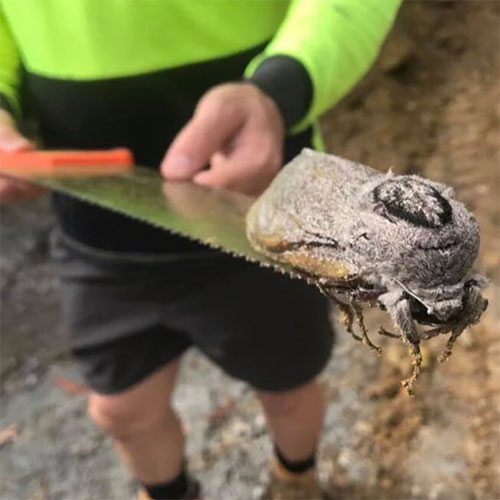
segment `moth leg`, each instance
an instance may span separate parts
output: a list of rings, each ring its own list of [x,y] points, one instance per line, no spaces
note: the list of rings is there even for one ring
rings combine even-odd
[[[363,315],[362,308],[356,301],[352,300],[351,302],[351,306],[354,311],[357,323],[362,335],[362,342],[369,347],[377,352],[378,356],[382,354],[382,349],[371,341],[369,337],[364,323],[364,319]]]
[[[349,334],[356,340],[363,343],[363,339],[356,334],[353,330],[354,316],[353,308],[350,305],[343,302],[339,299],[332,293],[328,293],[328,290],[320,285],[317,285],[320,289],[330,300],[336,304],[340,311],[339,320],[344,326]]]
[[[380,335],[395,339],[401,339],[401,335],[390,332],[384,328],[385,327],[380,326],[378,331],[379,335]]]
[[[453,325],[451,329],[452,332],[447,342],[443,351],[438,358],[439,362],[444,362],[451,356],[454,344],[466,327],[479,321],[481,315],[486,309],[488,304],[487,300],[482,297],[480,292],[481,288],[479,284],[474,284],[469,287],[465,296],[465,305],[462,314],[462,319]]]
[[[420,373],[423,359],[420,349],[420,340],[412,316],[409,301],[399,292],[389,292],[378,298],[386,307],[396,326],[401,333],[401,338],[405,345],[408,347],[412,361],[412,373],[410,377],[400,382],[406,389],[410,396],[414,396],[414,384]]]
[[[438,357],[438,361],[442,363],[446,361],[451,355],[456,341],[465,329],[467,325],[463,322],[454,325],[451,329],[451,334],[447,341],[443,350]]]
[[[462,332],[463,331],[453,331],[446,343],[444,348],[440,355],[439,354],[438,361],[441,362],[441,363],[445,361],[451,356],[453,349],[455,343],[458,338]]]
[[[420,349],[420,342],[411,314],[409,302],[410,301],[404,300],[397,306],[397,311],[396,322],[401,330],[403,342],[406,344],[409,349],[413,368],[411,376],[407,379],[402,381],[402,385],[406,388],[410,396],[414,396],[414,384],[420,373],[423,359]]]

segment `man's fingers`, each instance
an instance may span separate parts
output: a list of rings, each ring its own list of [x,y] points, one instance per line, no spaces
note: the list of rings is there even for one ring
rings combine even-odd
[[[214,154],[210,160],[210,168],[199,173],[194,176],[193,181],[198,184],[219,188],[236,189],[238,184],[244,184],[247,179],[245,172],[249,170],[249,159],[242,149],[249,149],[244,146],[240,146],[231,153],[227,155],[220,153]]]
[[[9,153],[14,152],[31,150],[35,148],[34,143],[25,138],[16,128],[15,122],[11,115],[4,110],[0,110],[0,151]],[[43,189],[27,182],[17,180],[4,177],[0,177],[0,204],[6,204],[29,199],[35,197],[44,192]]]
[[[217,154],[212,157],[210,169],[205,171],[199,172],[193,179],[195,183],[202,185],[218,188],[222,188],[234,190],[250,194],[256,194],[263,190],[272,179],[279,167],[281,162],[281,156],[278,154],[273,154],[273,150],[265,151],[265,148],[259,150],[253,142],[239,145],[230,155]],[[260,175],[255,175],[257,171]]]
[[[218,151],[235,135],[246,120],[245,110],[236,103],[232,104],[209,93],[200,103],[193,117],[181,131],[170,147],[162,163],[161,168],[163,174],[167,179],[177,180],[190,178],[205,167],[214,153]]]
[[[208,170],[197,173],[193,179],[196,184],[214,188],[236,191],[247,194],[259,194],[265,187],[265,183],[263,183],[261,178],[257,181],[250,168],[246,169],[248,173],[240,172],[230,174],[226,168],[212,168]]]
[[[283,120],[275,104],[257,88],[249,84],[224,84],[216,87],[205,95],[197,106],[194,116],[178,135],[170,147],[162,163],[162,173],[168,180],[182,180],[191,179],[200,184],[255,194],[265,188],[280,167],[284,134],[284,125]],[[210,162],[210,170],[203,170]]]
[[[8,127],[0,127],[0,150],[6,152],[10,152],[30,150],[34,148],[33,143],[27,139],[18,132],[14,128]]]
[[[225,175],[224,171],[211,168],[211,169],[200,172],[196,174],[193,180],[196,184],[214,187],[229,187],[225,185],[229,182],[226,175]]]

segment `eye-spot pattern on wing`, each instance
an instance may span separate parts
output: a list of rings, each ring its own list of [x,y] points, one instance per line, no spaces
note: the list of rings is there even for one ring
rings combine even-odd
[[[389,214],[397,218],[402,219],[416,226],[431,228],[435,229],[440,228],[451,222],[452,216],[452,209],[450,203],[433,187],[416,179],[410,179],[391,179],[377,186],[373,191],[373,198],[375,202],[382,203]]]

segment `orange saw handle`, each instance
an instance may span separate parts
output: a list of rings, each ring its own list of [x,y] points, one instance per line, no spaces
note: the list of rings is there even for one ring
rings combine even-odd
[[[57,174],[60,170],[72,169],[81,167],[81,173],[88,169],[94,171],[96,167],[104,173],[109,169],[112,172],[128,170],[133,167],[134,161],[131,151],[125,148],[117,148],[109,150],[81,151],[76,150],[7,152],[0,152],[0,172],[4,171],[24,173],[29,173],[34,175],[41,173],[53,172]]]

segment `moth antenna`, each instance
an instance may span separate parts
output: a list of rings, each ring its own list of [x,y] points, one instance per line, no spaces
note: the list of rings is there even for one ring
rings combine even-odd
[[[432,311],[434,309],[410,289],[403,284],[403,283],[396,279],[393,280],[401,287],[401,288],[418,301],[423,305],[425,306],[428,311]]]

